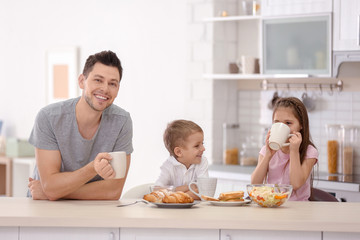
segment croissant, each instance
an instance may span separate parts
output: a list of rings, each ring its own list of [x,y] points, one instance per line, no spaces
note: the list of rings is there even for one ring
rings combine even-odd
[[[143,199],[149,201],[149,202],[162,203],[191,203],[195,200],[193,198],[186,193],[180,191],[176,192],[171,192],[164,189],[161,190],[152,192],[149,194],[144,195]]]
[[[179,191],[178,192],[172,193],[171,193],[163,198],[163,202],[166,203],[190,203],[194,202],[194,199],[186,193]]]
[[[150,202],[162,203],[163,198],[170,193],[169,191],[165,189],[160,189],[162,190],[152,192],[143,196],[143,199]]]

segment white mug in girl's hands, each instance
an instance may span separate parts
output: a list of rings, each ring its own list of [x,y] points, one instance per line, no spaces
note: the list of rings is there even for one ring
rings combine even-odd
[[[126,173],[127,164],[126,157],[126,152],[122,151],[117,151],[119,152],[110,152],[108,153],[112,156],[112,160],[110,160],[110,164],[114,170],[116,174],[115,179],[124,178]]]
[[[290,143],[286,143],[289,138],[290,137],[294,135],[295,134],[290,134],[290,129],[286,124],[279,122],[273,124],[270,131],[269,143],[269,147],[274,150],[278,150],[281,148],[285,146],[289,146]]]

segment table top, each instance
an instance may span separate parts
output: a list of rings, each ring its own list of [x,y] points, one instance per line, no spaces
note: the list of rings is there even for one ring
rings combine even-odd
[[[293,202],[289,201],[277,208],[262,208],[253,203],[240,206],[213,206],[206,202],[201,202],[190,208],[183,209],[175,208],[159,208],[153,204],[137,203],[133,205],[122,207],[116,207],[119,203],[132,202],[136,200],[112,201],[92,201],[70,200],[52,201],[34,200],[27,198],[5,198],[0,198],[0,226],[25,226],[48,227],[99,227],[140,228],[176,228],[199,229],[232,229],[265,230],[321,231],[338,232],[360,232],[360,220],[359,216],[360,210],[360,203],[324,202]]]

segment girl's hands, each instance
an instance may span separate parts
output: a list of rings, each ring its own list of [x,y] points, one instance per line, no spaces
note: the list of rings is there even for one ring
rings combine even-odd
[[[300,132],[296,132],[292,133],[295,134],[289,138],[289,142],[290,144],[289,149],[290,147],[290,151],[294,151],[298,152],[302,141],[302,137]]]
[[[265,143],[266,145],[266,152],[264,158],[268,158],[270,160],[275,153],[276,151],[270,148],[269,146],[270,130],[269,130],[267,134]]]

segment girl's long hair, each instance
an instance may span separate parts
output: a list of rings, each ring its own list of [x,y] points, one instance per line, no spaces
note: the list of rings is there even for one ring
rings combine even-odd
[[[299,149],[300,157],[300,163],[302,164],[305,158],[308,146],[311,145],[316,148],[311,139],[309,128],[309,123],[308,114],[306,108],[302,102],[302,101],[295,97],[288,97],[284,98],[280,98],[276,101],[273,112],[273,119],[275,113],[278,108],[290,108],[292,111],[294,115],[299,122],[302,128],[301,128],[300,132],[302,136],[302,141]]]

